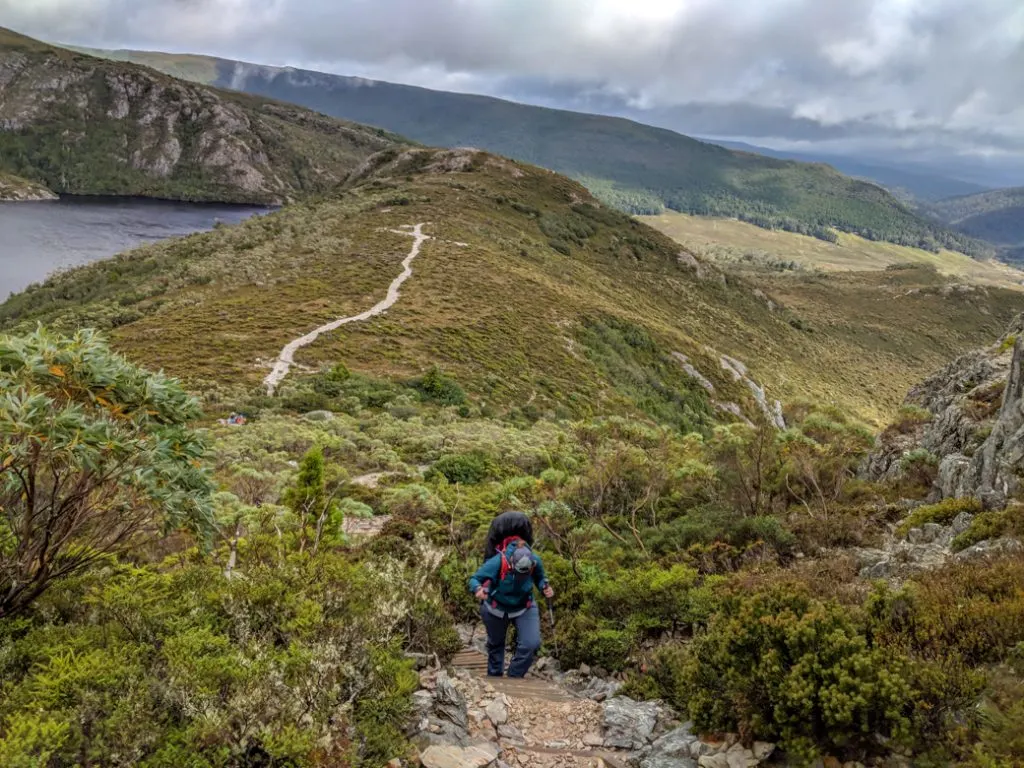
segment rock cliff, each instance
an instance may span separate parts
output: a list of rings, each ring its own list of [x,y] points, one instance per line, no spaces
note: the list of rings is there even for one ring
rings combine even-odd
[[[339,184],[364,158],[400,140],[382,131],[334,119],[301,108],[185,82],[137,65],[103,60],[46,45],[0,28],[0,170],[42,183],[58,193],[136,195],[175,199],[278,204],[303,194],[323,192]]]
[[[951,363],[909,393],[901,420],[883,433],[865,468],[865,475],[874,480],[899,480],[910,456],[938,466],[933,498],[976,496],[990,507],[1001,507],[1020,487],[1024,454],[1024,315],[1017,318],[1002,339],[990,348],[969,353]]]

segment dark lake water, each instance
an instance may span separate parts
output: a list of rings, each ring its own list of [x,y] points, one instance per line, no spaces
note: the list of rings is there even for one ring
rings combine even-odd
[[[0,301],[36,282],[40,282],[56,270],[109,257],[143,243],[210,229],[219,221],[232,224],[266,210],[254,207],[180,203],[139,199],[93,198],[65,198],[59,201],[0,203]]]

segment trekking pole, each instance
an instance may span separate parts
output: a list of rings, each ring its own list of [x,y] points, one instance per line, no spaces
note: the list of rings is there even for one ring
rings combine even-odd
[[[556,657],[560,657],[560,653],[558,648],[556,627],[555,622],[555,617],[553,607],[553,602],[549,599],[547,603],[549,619],[552,633],[552,639],[556,656]]]

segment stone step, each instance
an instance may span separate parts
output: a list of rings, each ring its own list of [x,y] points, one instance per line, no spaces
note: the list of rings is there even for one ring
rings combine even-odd
[[[609,768],[625,768],[625,764],[621,757],[613,755],[603,751],[549,748],[541,746],[524,745],[507,748],[507,751],[513,751],[518,754],[529,755],[567,756],[590,761],[587,765],[597,768],[605,766]]]

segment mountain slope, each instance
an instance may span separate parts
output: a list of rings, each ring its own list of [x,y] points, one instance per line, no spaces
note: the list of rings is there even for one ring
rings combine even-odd
[[[990,191],[978,194],[951,198],[932,204],[929,209],[947,223],[969,234],[1003,246],[1024,246],[1024,186]]]
[[[346,123],[296,107],[180,81],[138,65],[112,62],[56,48],[0,28],[0,170],[42,183],[58,193],[134,195],[191,200],[260,203],[276,203],[303,194],[321,192],[336,186],[359,161],[398,140],[382,131]]]
[[[741,142],[708,138],[708,142],[739,151],[750,152],[780,159],[811,163],[825,163],[850,176],[869,180],[885,187],[898,196],[927,202],[941,200],[949,197],[971,195],[988,191],[985,186],[950,176],[944,176],[890,163],[866,161],[851,157],[811,152],[783,151]]]
[[[597,204],[582,186],[556,174],[478,152],[415,149],[379,153],[354,174],[348,188],[333,199],[297,204],[264,218],[139,250],[54,277],[0,306],[0,327],[31,327],[40,321],[61,327],[97,326],[109,330],[118,346],[148,364],[185,378],[191,387],[216,400],[262,396],[262,382],[284,345],[337,318],[360,315],[385,298],[413,244],[404,228],[420,223],[431,238],[422,246],[396,304],[384,314],[342,326],[301,349],[278,394],[296,407],[323,407],[323,391],[337,388],[317,373],[341,362],[359,375],[392,382],[413,380],[434,365],[456,378],[483,412],[578,416],[639,411],[682,428],[700,428],[738,406],[751,418],[761,411],[752,381],[766,384],[769,398],[812,397],[880,421],[897,405],[908,385],[947,357],[993,334],[1024,306],[1021,293],[990,288],[962,296],[942,292],[945,281],[933,273],[886,273],[844,303],[859,306],[834,327],[824,321],[813,330],[748,280],[724,274],[642,223]],[[822,307],[843,304],[825,280],[813,287]],[[725,356],[750,366],[749,380]]]
[[[383,127],[431,146],[476,147],[555,170],[584,182],[602,200],[632,213],[655,213],[666,207],[682,212],[734,216],[768,227],[778,227],[828,237],[830,228],[859,233],[871,238],[933,248],[938,244],[964,251],[983,252],[985,247],[916,215],[879,186],[848,178],[829,167],[792,162],[729,150],[629,120],[529,106],[489,97],[460,94],[308,71],[259,66],[240,62],[169,54],[118,51],[97,53],[121,59],[135,60],[174,73],[190,72],[207,82],[302,105],[334,116]]]

